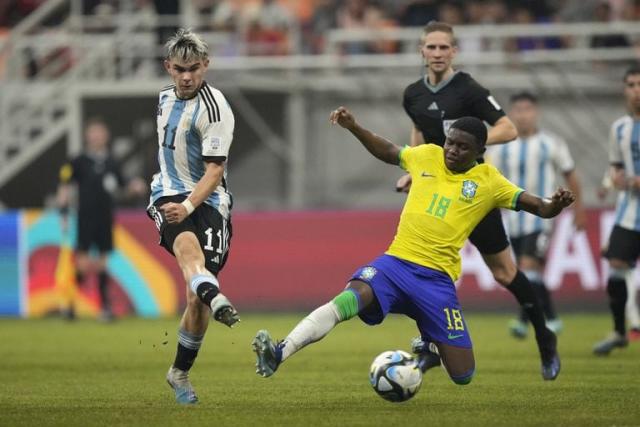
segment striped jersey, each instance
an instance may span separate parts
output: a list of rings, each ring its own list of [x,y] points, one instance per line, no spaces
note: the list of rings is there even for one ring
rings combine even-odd
[[[529,192],[543,197],[551,195],[559,184],[559,175],[570,172],[574,169],[575,164],[565,141],[561,138],[543,129],[531,136],[524,138],[520,137],[513,141],[505,144],[488,147],[487,157],[492,164],[496,166],[507,179]],[[523,211],[508,211],[503,213],[507,226],[507,231],[510,237],[519,237],[533,233],[550,231],[552,222]]]
[[[623,166],[626,177],[629,178],[640,175],[640,120],[634,120],[630,115],[625,115],[614,122],[610,129],[609,142],[609,160],[612,165]],[[615,224],[626,229],[640,231],[640,196],[638,192],[626,190],[618,193],[616,208]]]
[[[166,87],[160,92],[157,116],[158,150],[159,173],[155,174],[151,186],[151,204],[161,197],[175,195],[189,195],[205,173],[205,161],[218,160],[226,161],[232,141],[235,121],[230,107],[222,92],[203,82],[202,86],[195,97],[188,99],[181,99],[177,97],[174,84]],[[205,202],[219,211],[224,217],[228,218],[232,203],[232,197],[227,188],[227,172],[226,167],[220,184]]]

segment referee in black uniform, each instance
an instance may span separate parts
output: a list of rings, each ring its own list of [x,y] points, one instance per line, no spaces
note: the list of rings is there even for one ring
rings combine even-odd
[[[470,74],[452,69],[452,62],[457,50],[453,30],[449,24],[432,21],[424,28],[420,49],[426,68],[425,77],[407,87],[404,93],[403,105],[413,124],[411,139],[412,146],[425,143],[444,144],[449,126],[457,119],[466,116],[476,117],[491,125],[488,134],[487,145],[503,143],[517,138],[517,130],[490,92],[473,79]],[[545,380],[554,380],[560,372],[560,362],[556,348],[556,335],[546,327],[543,311],[531,284],[523,273],[518,270],[512,258],[510,246],[502,221],[499,209],[494,209],[479,223],[470,236],[470,240],[479,250],[496,281],[512,293],[529,316],[536,333],[536,338],[542,361],[542,375]],[[407,175],[400,178],[397,184],[397,191],[408,191],[411,184],[411,177]],[[419,340],[414,342],[414,350],[420,353],[429,352],[427,344]]]
[[[106,321],[114,320],[109,292],[109,279],[106,266],[107,258],[113,247],[113,238],[112,234],[114,214],[114,198],[117,192],[125,183],[117,163],[110,154],[108,146],[110,133],[105,123],[100,118],[89,119],[84,129],[85,147],[84,152],[64,165],[60,172],[60,184],[58,195],[58,203],[63,215],[63,226],[66,227],[66,220],[70,199],[70,188],[73,183],[77,185],[78,206],[77,219],[76,270],[76,281],[80,286],[84,281],[87,273],[91,270],[97,272],[101,307],[100,319]],[[132,194],[142,194],[146,192],[146,184],[139,179],[131,181],[127,193]],[[100,255],[92,267],[90,251],[93,246]],[[73,305],[65,314],[70,318],[76,317]]]

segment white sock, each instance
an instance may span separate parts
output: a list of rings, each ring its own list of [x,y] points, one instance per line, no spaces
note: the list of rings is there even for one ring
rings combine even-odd
[[[282,361],[309,344],[318,341],[328,334],[340,321],[339,313],[335,304],[331,301],[315,310],[296,325],[283,342],[282,357]]]

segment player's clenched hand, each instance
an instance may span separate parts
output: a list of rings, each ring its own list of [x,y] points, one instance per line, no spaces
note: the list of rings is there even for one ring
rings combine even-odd
[[[562,208],[566,207],[572,204],[575,200],[575,195],[570,191],[560,187],[555,192],[552,196],[551,201],[554,205]]]
[[[159,208],[164,214],[164,216],[168,223],[173,224],[177,224],[183,221],[188,215],[186,207],[180,203],[174,203],[170,202],[163,205]]]
[[[412,179],[410,174],[407,174],[399,178],[396,184],[396,191],[399,192],[403,192],[408,193],[412,183]]]
[[[349,129],[355,125],[355,119],[352,113],[344,107],[342,106],[331,112],[330,117],[330,122],[333,124],[337,124],[344,128]]]

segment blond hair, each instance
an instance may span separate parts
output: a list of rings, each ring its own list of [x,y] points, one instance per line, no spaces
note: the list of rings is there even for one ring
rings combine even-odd
[[[204,42],[200,36],[188,29],[181,28],[166,42],[165,47],[167,54],[166,59],[170,60],[175,59],[185,62],[204,60],[208,59],[208,46],[206,42]]]

